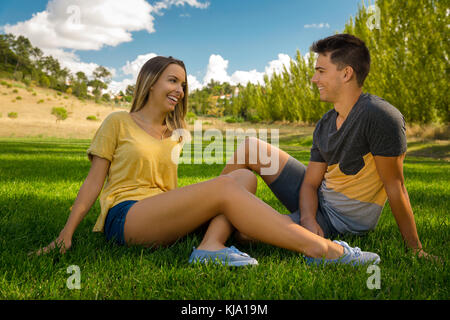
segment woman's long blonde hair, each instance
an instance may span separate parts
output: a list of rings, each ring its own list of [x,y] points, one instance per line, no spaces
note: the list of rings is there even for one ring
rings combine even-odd
[[[132,105],[130,113],[138,111],[145,106],[148,100],[150,92],[150,88],[156,83],[160,76],[169,64],[176,64],[182,67],[186,73],[186,69],[183,61],[170,57],[157,56],[147,61],[142,67],[140,71],[137,79],[133,97]],[[187,79],[184,79],[185,84],[184,88],[184,97],[175,107],[174,111],[168,113],[165,120],[168,130],[173,131],[177,129],[186,129],[185,117],[187,112],[188,96],[188,90]]]

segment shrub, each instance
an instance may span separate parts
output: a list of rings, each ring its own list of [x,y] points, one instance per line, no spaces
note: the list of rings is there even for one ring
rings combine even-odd
[[[92,121],[98,121],[99,120],[96,116],[92,115],[89,116],[88,115],[86,119]]]
[[[15,89],[11,92],[14,93],[18,93],[18,91],[19,90]]]
[[[251,122],[252,123],[256,123],[261,122],[261,120],[260,116],[256,115],[251,115],[251,114],[247,116],[247,120]]]
[[[41,75],[40,79],[39,80],[39,84],[44,87],[48,87],[50,86],[50,82],[49,78],[45,75]]]
[[[244,122],[244,119],[242,118],[231,116],[233,117],[230,117],[226,119],[225,118],[225,122],[230,123],[240,123]]]
[[[56,121],[61,120],[65,120],[67,117],[68,116],[67,111],[65,108],[61,107],[53,107],[52,110],[51,114],[56,116]]]
[[[111,101],[111,97],[110,96],[108,93],[104,93],[106,94],[103,94],[101,99],[106,102],[110,102]]]
[[[29,76],[27,76],[23,78],[22,81],[27,87],[31,85],[31,80]]]
[[[23,73],[21,71],[17,71],[13,74],[13,78],[17,81],[22,81],[23,77]]]
[[[192,120],[196,120],[197,119],[197,115],[193,112],[189,111],[191,112],[187,112],[186,116],[186,120],[188,121]]]
[[[44,103],[44,99],[41,99],[37,101],[37,104]]]
[[[16,99],[17,100],[21,100],[23,98],[21,96],[17,96]]]
[[[9,112],[8,115],[9,118],[14,119],[18,118],[18,113],[16,112]]]

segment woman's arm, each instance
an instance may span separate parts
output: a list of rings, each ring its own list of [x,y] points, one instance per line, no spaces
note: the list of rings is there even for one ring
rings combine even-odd
[[[86,179],[80,189],[77,196],[68,219],[64,227],[56,240],[55,240],[46,247],[40,249],[35,253],[39,254],[46,253],[58,246],[62,254],[71,247],[72,241],[72,237],[76,229],[98,197],[102,189],[110,165],[110,161],[96,156],[93,156],[91,168]]]

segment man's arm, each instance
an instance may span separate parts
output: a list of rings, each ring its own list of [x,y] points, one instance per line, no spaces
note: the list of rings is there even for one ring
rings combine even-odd
[[[407,246],[417,252],[422,252],[422,245],[419,239],[412,209],[407,191],[404,183],[403,166],[404,154],[397,157],[392,157],[374,156],[377,171],[384,185],[388,198],[391,209],[402,236]]]
[[[317,191],[323,179],[327,169],[327,163],[310,161],[308,165],[302,185],[300,189],[299,204],[301,215],[300,224],[310,231],[323,237],[324,235],[323,231],[316,220],[316,214],[318,206],[318,200]]]

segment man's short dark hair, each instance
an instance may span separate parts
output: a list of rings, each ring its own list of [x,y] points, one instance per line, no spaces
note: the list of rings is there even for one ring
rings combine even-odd
[[[361,88],[370,70],[370,53],[364,42],[360,39],[350,34],[337,34],[315,42],[311,47],[311,51],[320,54],[324,54],[331,53],[330,58],[331,62],[336,65],[337,65],[338,71],[347,66],[351,66],[356,74],[357,83]]]

